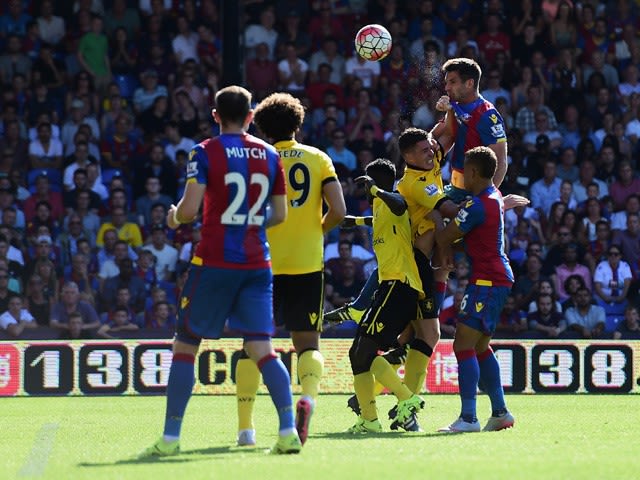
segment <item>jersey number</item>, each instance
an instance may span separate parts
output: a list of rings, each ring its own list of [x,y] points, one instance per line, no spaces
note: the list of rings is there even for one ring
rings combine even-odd
[[[237,188],[237,191],[231,202],[221,217],[221,223],[225,225],[242,225],[246,224],[259,226],[263,225],[265,219],[263,215],[256,215],[262,208],[267,196],[269,187],[269,180],[267,176],[261,173],[253,173],[250,178],[250,185],[258,185],[260,188],[260,192],[254,204],[250,207],[247,215],[239,213],[238,212],[244,203],[247,196],[247,187],[245,179],[242,174],[235,172],[225,174],[225,185],[235,184]]]
[[[308,198],[310,187],[310,173],[306,165],[299,163],[294,163],[289,170],[289,185],[297,192],[301,192],[299,198],[290,200],[291,207],[295,208],[303,205]],[[302,177],[301,181],[298,180],[298,172],[301,172]]]

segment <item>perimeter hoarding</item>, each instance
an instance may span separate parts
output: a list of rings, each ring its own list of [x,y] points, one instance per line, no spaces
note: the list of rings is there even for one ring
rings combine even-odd
[[[119,340],[63,342],[55,341],[0,343],[0,396],[162,394],[165,389],[172,357],[170,341]],[[640,393],[640,342],[526,341],[503,340],[492,343],[501,367],[502,382],[507,392],[516,393]],[[241,338],[203,342],[196,358],[196,384],[193,391],[198,394],[235,394],[234,370],[242,345]],[[325,359],[325,375],[321,386],[324,393],[352,393],[352,378],[348,356],[351,341],[347,339],[324,339],[321,344]],[[457,366],[451,340],[442,340],[429,363],[425,391],[436,393],[458,393]],[[296,370],[296,355],[289,340],[275,339],[274,346],[292,375],[294,392],[299,392]]]

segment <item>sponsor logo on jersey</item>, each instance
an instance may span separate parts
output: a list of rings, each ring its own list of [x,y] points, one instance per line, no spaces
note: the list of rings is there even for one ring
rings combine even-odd
[[[438,186],[435,184],[431,184],[425,187],[425,192],[428,194],[426,195],[432,196],[436,195],[438,192]]]

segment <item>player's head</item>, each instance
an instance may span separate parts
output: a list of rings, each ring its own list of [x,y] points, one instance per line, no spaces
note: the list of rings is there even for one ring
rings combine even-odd
[[[396,174],[396,170],[394,165],[391,161],[382,158],[378,158],[367,165],[365,170],[366,174],[373,179],[378,187],[388,191],[392,191],[394,185]]]
[[[475,193],[479,189],[486,188],[487,184],[491,183],[497,167],[497,158],[495,153],[488,147],[481,146],[473,148],[466,152],[464,166],[464,185],[467,190]]]
[[[465,58],[453,58],[444,63],[442,70],[445,76],[445,90],[451,99],[457,102],[464,103],[470,101],[478,95],[481,75],[481,69],[477,62],[471,59]]]
[[[254,114],[254,121],[264,135],[274,142],[292,139],[303,123],[305,115],[305,110],[300,100],[287,93],[273,93],[260,102],[256,108]]]
[[[233,85],[222,89],[218,91],[215,97],[215,107],[212,113],[214,120],[223,127],[228,128],[238,127],[245,128],[252,120],[253,113],[251,109],[251,93],[243,87]]]
[[[398,147],[402,156],[408,165],[431,171],[435,165],[434,161],[438,155],[438,161],[442,156],[442,150],[439,144],[431,134],[423,129],[411,127],[404,130],[400,135],[398,141]]]

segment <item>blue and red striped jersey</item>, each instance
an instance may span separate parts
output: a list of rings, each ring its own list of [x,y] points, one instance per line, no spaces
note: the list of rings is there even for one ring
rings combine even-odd
[[[514,281],[514,276],[504,249],[504,204],[500,191],[492,185],[466,203],[454,220],[456,224],[465,234],[464,240],[465,250],[470,261],[471,271],[471,283],[483,284],[495,286],[511,286]]]
[[[238,269],[254,269],[270,267],[270,255],[265,228],[268,200],[273,195],[286,195],[286,188],[283,167],[276,149],[263,141],[248,134],[223,134],[196,145],[190,152],[187,170],[187,182],[195,182],[206,186],[202,220],[202,238],[196,249],[193,263],[214,267]]]
[[[492,103],[481,97],[468,104],[451,103],[455,114],[457,127],[455,134],[455,144],[453,148],[451,160],[452,169],[462,173],[464,169],[464,155],[468,150],[480,146],[487,146],[507,141],[506,132],[503,119]],[[455,186],[463,188],[462,184]]]

